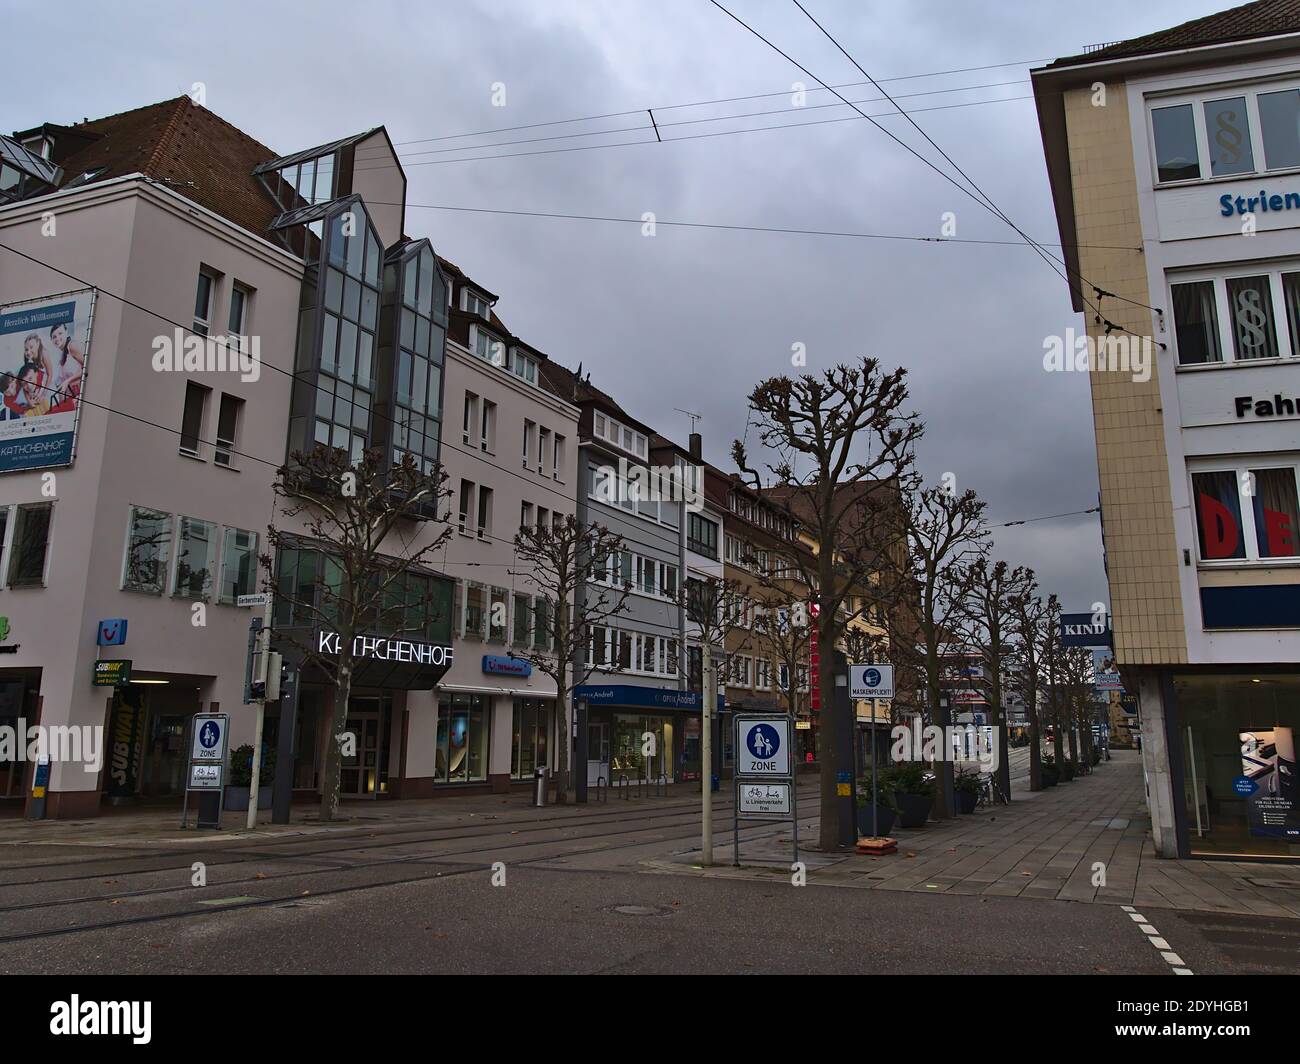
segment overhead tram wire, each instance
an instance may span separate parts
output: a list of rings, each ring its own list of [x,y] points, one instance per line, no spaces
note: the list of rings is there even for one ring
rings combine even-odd
[[[861,65],[819,21],[811,14],[800,0],[791,1],[836,48],[895,108],[956,171],[982,198],[986,206],[1027,241],[1036,246],[1042,256],[1049,256],[1076,276],[1078,280],[1090,285],[1097,294],[1099,302],[1103,295],[1109,295],[1160,314],[1161,310],[1138,301],[1106,292],[1069,267],[1065,260],[1047,252],[1044,246],[1033,241],[996,204],[992,199],[966,171],[931,137]],[[1100,306],[1097,310],[1100,317]]]
[[[665,111],[790,96],[792,90],[784,89],[780,91],[657,106],[652,108],[641,107],[619,112],[539,122],[467,132],[442,135],[394,142],[394,147],[482,136],[584,122],[589,122],[643,114],[648,110]],[[1014,66],[1022,67],[1046,60],[1030,60],[1008,62],[881,78],[880,83],[886,83],[998,69]],[[835,88],[855,88],[865,86],[866,82],[839,84]],[[824,88],[809,88],[809,92],[830,91]]]
[[[590,130],[482,144],[462,145],[397,154],[399,161],[405,162],[418,156],[497,148],[526,144],[611,135],[619,133],[652,131],[653,127],[642,124],[603,130]],[[741,113],[665,122],[655,119],[653,123],[661,129],[791,113],[793,111],[811,111],[845,106],[838,102],[832,102]],[[1026,78],[1014,80],[955,87],[900,95],[895,99],[903,99],[1031,84]],[[859,103],[883,103],[887,98],[882,96],[855,101]],[[1003,102],[1001,99],[967,101],[967,104]],[[380,155],[386,150],[378,147],[369,150]]]
[[[546,149],[453,159],[426,160],[408,163],[404,169],[422,166],[451,164],[605,149],[620,147],[658,144],[654,138],[637,139],[610,143]],[[811,127],[856,120],[860,117],[872,118],[859,110],[859,115],[799,122],[780,123],[734,130],[721,130],[708,133],[674,136],[661,142],[667,144],[748,133],[791,128]],[[915,109],[913,113],[919,113],[1001,103],[1031,100],[1033,95],[1026,95],[974,101]],[[362,172],[394,168],[392,163],[385,163],[373,166],[356,166],[353,171]],[[489,150],[493,145],[467,146],[465,150]],[[647,125],[634,128],[645,133],[653,133],[651,127]],[[885,112],[875,117],[895,117],[895,111]],[[739,115],[707,121],[724,121],[746,116]]]
[[[1035,242],[1025,234],[972,182],[975,191],[958,182],[954,177],[867,114],[769,39],[732,12],[718,0],[709,0],[712,4],[743,28],[808,76],[833,93],[881,132],[969,198],[1001,219],[1020,235],[1068,285],[1070,279]],[[1118,330],[1136,336],[1141,336],[1106,320],[1107,332]],[[1099,307],[1095,307],[1080,293],[1085,304],[1096,311],[1099,323],[1102,319]],[[906,117],[908,113],[895,105],[895,109]]]

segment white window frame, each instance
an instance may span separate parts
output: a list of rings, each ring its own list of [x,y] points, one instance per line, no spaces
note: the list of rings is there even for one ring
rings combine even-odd
[[[1259,176],[1274,176],[1300,172],[1300,167],[1267,168],[1257,96],[1292,89],[1300,89],[1300,78],[1293,77],[1279,80],[1227,83],[1199,88],[1194,93],[1182,92],[1148,96],[1146,100],[1146,130],[1151,181],[1155,189],[1237,181]],[[1236,174],[1212,175],[1204,104],[1239,96],[1245,96],[1252,157],[1255,163],[1255,169]],[[1159,178],[1153,115],[1154,110],[1191,104],[1201,177],[1161,182]]]
[[[1290,364],[1300,361],[1300,353],[1293,350],[1282,279],[1282,274],[1300,274],[1300,259],[1281,263],[1235,263],[1228,269],[1171,272],[1165,277],[1176,372],[1202,372],[1244,366]],[[1273,312],[1273,322],[1279,353],[1277,357],[1238,360],[1227,288],[1228,280],[1267,275]],[[1177,348],[1177,327],[1172,290],[1173,286],[1207,281],[1213,283],[1220,349],[1224,358],[1217,362],[1181,364],[1181,355]]]
[[[129,504],[128,508],[119,585],[121,590],[133,593],[162,597],[168,590],[169,577],[175,554],[175,540],[177,532],[177,522],[175,514],[143,505]],[[134,514],[138,509],[165,517],[167,522],[167,533],[165,542],[166,556],[159,560],[162,571],[160,586],[156,589],[127,585],[128,570]]]
[[[1245,568],[1300,567],[1300,556],[1260,556],[1253,498],[1244,492],[1245,474],[1252,471],[1272,469],[1290,469],[1296,482],[1297,494],[1300,498],[1300,456],[1274,453],[1237,457],[1234,461],[1190,460],[1187,464],[1187,485],[1198,570]],[[1194,474],[1233,473],[1238,489],[1238,506],[1241,517],[1241,530],[1246,554],[1245,558],[1208,559],[1201,557],[1200,528],[1200,515],[1197,507]],[[1300,537],[1300,528],[1293,532]]]
[[[54,532],[55,510],[54,500],[40,500],[35,502],[7,504],[0,505],[0,511],[6,512],[6,520],[3,534],[0,538],[0,589],[21,591],[26,590],[35,590],[48,587]],[[47,506],[50,512],[40,584],[24,584],[11,588],[9,581],[9,570],[12,559],[12,551],[19,510]]]

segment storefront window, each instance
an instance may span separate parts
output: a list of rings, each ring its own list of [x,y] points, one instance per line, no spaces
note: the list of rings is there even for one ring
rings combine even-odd
[[[448,694],[440,697],[439,706],[435,768],[435,780],[440,783],[482,782],[486,779],[488,740],[488,700],[486,696],[475,694]]]
[[[515,778],[530,778],[537,767],[547,766],[548,739],[553,718],[553,701],[515,698],[513,705],[513,721],[511,775]]]
[[[1184,760],[1183,784],[1187,836],[1192,854],[1233,854],[1247,856],[1300,857],[1300,790],[1297,786],[1296,736],[1300,733],[1300,674],[1175,675],[1174,682]]]

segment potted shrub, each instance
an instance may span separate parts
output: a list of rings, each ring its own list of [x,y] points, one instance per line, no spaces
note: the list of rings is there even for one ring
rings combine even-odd
[[[899,825],[905,828],[915,828],[924,827],[932,807],[934,795],[934,782],[927,774],[922,763],[905,762],[881,773],[882,782],[889,781],[899,813]]]
[[[1040,771],[1041,781],[1044,788],[1055,786],[1059,781],[1059,774],[1053,755],[1045,755],[1042,760],[1040,767]]]
[[[1075,777],[1076,773],[1074,763],[1068,760],[1064,760],[1059,767],[1059,777],[1061,782],[1071,782]]]
[[[225,792],[225,809],[232,811],[247,811],[249,807],[251,784],[253,749],[252,744],[245,744],[230,752],[229,779]],[[273,747],[264,746],[263,756],[259,780],[258,809],[270,809],[272,804],[272,785],[274,780],[276,752]]]
[[[978,804],[980,785],[979,774],[974,772],[958,772],[954,778],[954,789],[956,797],[958,812],[962,814],[970,814],[974,812]]]
[[[898,809],[893,788],[882,771],[879,776],[875,815],[876,825],[873,831],[872,778],[869,771],[857,784],[857,820],[859,835],[866,837],[881,837],[888,836],[893,827],[898,814]]]

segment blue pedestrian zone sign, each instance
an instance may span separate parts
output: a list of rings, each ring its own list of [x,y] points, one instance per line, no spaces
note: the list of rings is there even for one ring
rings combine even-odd
[[[766,720],[751,718],[737,718],[737,726],[740,741],[737,745],[740,752],[737,768],[738,775],[771,777],[778,776],[789,776],[791,772],[789,719],[783,717]]]
[[[191,760],[195,762],[223,762],[225,758],[225,743],[227,720],[226,715],[211,715],[209,716],[196,716],[194,720],[194,737]]]

